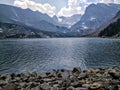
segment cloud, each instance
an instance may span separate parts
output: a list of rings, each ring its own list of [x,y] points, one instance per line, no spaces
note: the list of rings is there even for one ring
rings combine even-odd
[[[62,9],[58,12],[58,16],[64,16],[68,17],[74,15],[75,14],[79,14],[83,13],[83,8],[84,7],[80,6],[80,0],[68,0],[68,4],[67,7],[60,8]]]
[[[60,8],[62,9],[58,12],[58,16],[64,16],[68,17],[73,15],[76,14],[83,14],[87,6],[92,3],[115,3],[120,4],[120,0],[68,0],[68,5],[66,7]]]
[[[113,0],[101,0],[102,3],[113,3]]]
[[[115,3],[120,4],[120,0],[114,0]]]
[[[15,0],[14,2],[14,6],[20,7],[24,9],[27,9],[28,8],[34,11],[38,11],[42,13],[45,13],[52,17],[53,16],[55,15],[56,7],[49,5],[51,4],[45,3],[46,4],[37,3],[31,0]]]

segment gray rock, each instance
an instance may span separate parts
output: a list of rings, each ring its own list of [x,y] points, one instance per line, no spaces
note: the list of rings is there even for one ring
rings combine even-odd
[[[87,78],[87,74],[85,73],[80,73],[78,77],[78,79],[83,79]]]
[[[72,71],[74,73],[80,73],[81,71],[80,67],[74,67]]]
[[[113,70],[108,72],[110,75],[110,77],[111,75],[113,79],[119,79],[120,77],[120,73],[115,71],[116,70]]]
[[[43,90],[50,90],[51,87],[46,83],[44,83],[40,85],[40,89]]]
[[[41,90],[40,87],[41,86],[38,86],[31,89],[32,90]]]
[[[89,90],[98,90],[101,86],[102,85],[98,83],[94,83],[90,85]]]
[[[79,88],[74,89],[76,90],[89,90],[87,88],[79,87]]]
[[[71,86],[66,89],[68,90],[75,90],[75,88]]]
[[[81,87],[82,85],[82,84],[76,81],[72,83],[71,82],[71,86],[75,87],[73,88]]]
[[[110,83],[113,85],[120,85],[120,80],[112,80]]]
[[[9,84],[5,86],[3,90],[18,90],[16,85],[12,84]]]

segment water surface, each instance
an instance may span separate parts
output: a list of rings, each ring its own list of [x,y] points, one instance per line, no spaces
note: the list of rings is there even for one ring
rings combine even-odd
[[[14,39],[4,40],[0,40],[0,74],[5,73],[18,73],[24,71],[37,71],[39,72],[50,71],[54,69],[63,69],[61,68],[67,69],[71,69],[74,67],[81,67],[82,69],[86,69],[95,67],[99,67],[116,66],[114,65],[120,66],[120,39],[111,39],[93,38],[55,38],[51,39]]]

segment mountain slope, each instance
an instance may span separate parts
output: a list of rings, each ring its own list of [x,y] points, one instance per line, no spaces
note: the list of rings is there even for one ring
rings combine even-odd
[[[57,32],[49,32],[47,31],[48,32],[38,29],[40,30],[32,28],[24,25],[25,26],[21,25],[8,23],[4,23],[0,22],[0,38],[40,38],[55,37],[63,37],[65,36],[61,33]]]
[[[96,4],[92,4],[87,7],[84,15],[82,16],[80,21],[71,27],[72,32],[73,31],[77,31],[82,33],[80,34],[83,35],[89,34],[93,32],[95,32],[96,29],[103,25],[107,22],[113,18],[120,9],[120,5],[118,4],[107,4],[100,3]]]
[[[29,9],[22,9],[17,7],[6,5],[0,4],[0,22],[7,23],[11,23],[15,24],[24,25],[35,28],[36,29],[38,29],[51,32],[55,32],[59,31],[57,32],[62,31],[54,24],[57,24],[53,19],[46,14],[42,14],[42,13],[35,11],[37,12],[32,11]]]
[[[76,14],[70,17],[65,17],[63,16],[59,17],[60,21],[59,23],[67,26],[68,27],[70,27],[76,23],[81,19],[81,14]]]
[[[103,37],[120,37],[120,13],[119,11],[115,18],[113,18],[112,22],[107,26],[100,32],[99,32],[98,36]]]

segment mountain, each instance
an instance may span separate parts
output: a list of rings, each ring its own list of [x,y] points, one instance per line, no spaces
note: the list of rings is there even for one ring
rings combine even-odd
[[[24,37],[22,38],[27,37],[64,37],[65,35],[65,33],[64,32],[68,29],[66,28],[58,25],[58,24],[54,19],[50,17],[46,14],[42,14],[42,13],[36,11],[36,12],[33,11],[29,9],[22,9],[17,7],[1,4],[0,5],[0,36],[1,38],[12,37]]]
[[[85,12],[83,16],[81,17],[80,21],[75,24],[71,27],[71,31],[75,31],[81,34],[81,36],[84,35],[89,34],[95,32],[96,29],[105,24],[114,17],[115,17],[116,13],[120,10],[120,5],[118,4],[107,4],[99,3],[97,4],[92,4],[87,7]]]
[[[120,37],[120,11],[119,11],[116,16],[116,17],[112,19],[110,24],[109,24],[103,29],[99,32],[98,36],[101,37]]]
[[[13,23],[20,25],[25,25],[31,27],[35,29],[38,29],[51,32],[61,32],[60,28],[57,28],[58,25],[57,24],[53,19],[46,14],[43,14],[37,11],[33,11],[29,9],[22,9],[17,7],[6,5],[0,4],[0,22],[7,23],[11,23],[15,24]]]
[[[76,23],[81,19],[81,14],[76,14],[70,17],[63,17],[65,16],[58,17],[60,21],[59,23],[65,25],[66,27],[70,27]]]
[[[57,32],[56,33],[54,32],[42,31],[44,30],[36,29],[32,28],[25,25],[20,25],[16,24],[6,23],[0,22],[0,38],[41,38],[56,37],[64,37],[64,34]]]

